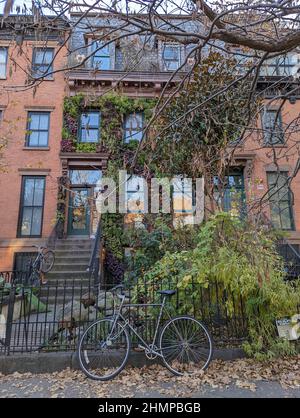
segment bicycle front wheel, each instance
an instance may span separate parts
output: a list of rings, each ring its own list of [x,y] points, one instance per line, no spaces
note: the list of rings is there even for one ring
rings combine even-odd
[[[207,368],[211,360],[213,351],[213,344],[211,336],[205,326],[199,321],[194,318],[187,316],[181,316],[170,319],[163,327],[159,339],[159,345],[165,366],[174,374],[178,376],[186,374],[194,374]]]
[[[83,372],[91,379],[103,381],[112,379],[122,371],[127,362],[130,350],[130,339],[127,329],[118,321],[113,328],[114,320],[106,318],[95,322],[86,329],[80,339],[78,347],[78,356],[79,364]]]
[[[41,272],[45,273],[49,272],[52,268],[54,264],[55,258],[54,252],[52,250],[48,250],[44,252],[43,253],[41,262],[41,266],[40,268]]]

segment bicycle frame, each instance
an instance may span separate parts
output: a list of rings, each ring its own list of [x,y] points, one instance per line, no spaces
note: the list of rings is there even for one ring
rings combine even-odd
[[[144,345],[140,347],[149,352],[146,354],[153,354],[160,357],[163,357],[161,353],[159,348],[157,352],[157,350],[153,349],[156,341],[163,311],[165,311],[168,315],[169,319],[171,319],[169,312],[165,309],[166,301],[166,296],[164,296],[162,303],[144,304],[124,304],[125,295],[120,295],[118,296],[121,300],[121,303],[116,312],[113,316],[114,321],[108,338],[109,339],[114,330],[117,323],[119,319],[123,320],[120,323],[121,331],[126,327],[130,329],[134,333],[138,339],[138,340]],[[121,312],[123,308],[142,307],[148,307],[160,307],[160,311],[157,319],[155,331],[152,342],[151,344],[148,344],[130,323],[129,320],[124,317]]]

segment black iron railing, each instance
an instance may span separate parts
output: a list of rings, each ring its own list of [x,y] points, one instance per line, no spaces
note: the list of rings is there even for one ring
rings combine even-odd
[[[91,279],[94,283],[95,288],[96,288],[100,287],[102,279],[103,272],[102,271],[102,261],[101,263],[102,246],[103,245],[102,240],[101,217],[98,222],[95,238],[89,262],[88,269],[90,276]]]
[[[12,280],[4,292],[0,290],[1,339],[0,350],[4,354],[17,353],[75,350],[79,335],[87,325],[97,318],[111,315],[119,301],[110,291],[111,286],[106,284],[105,289],[95,289],[94,280],[84,281],[78,279],[53,282],[37,287],[29,286],[26,278],[19,275],[17,281]],[[245,315],[243,300],[223,291],[216,283],[205,289],[196,284],[188,289],[177,289],[177,293],[170,301],[174,315],[187,313],[203,320],[207,325],[213,334],[217,347],[240,346],[247,336],[247,323]],[[156,291],[168,288],[177,288],[177,284],[172,281],[162,287],[161,283],[140,283],[126,288],[127,301],[141,303],[159,301],[161,296]],[[150,340],[153,335],[156,315],[152,308],[131,307],[127,310],[126,315],[145,339]]]

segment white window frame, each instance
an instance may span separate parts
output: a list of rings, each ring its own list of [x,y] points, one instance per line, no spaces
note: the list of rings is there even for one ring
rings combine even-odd
[[[0,47],[0,51],[5,51],[5,62],[1,62],[0,65],[0,69],[3,68],[4,70],[2,75],[1,69],[0,71],[0,79],[6,79],[7,77],[7,71],[8,53],[8,47]]]
[[[180,67],[181,63],[181,47],[179,44],[167,43],[163,43],[162,46],[162,60],[165,72],[166,71],[175,71]],[[178,61],[170,60],[168,60],[166,61],[164,55],[165,49],[168,47],[176,48],[178,51]],[[169,68],[167,64],[166,66],[166,62],[178,62],[176,68]]]

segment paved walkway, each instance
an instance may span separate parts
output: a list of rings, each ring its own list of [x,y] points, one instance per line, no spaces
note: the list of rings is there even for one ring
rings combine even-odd
[[[300,389],[283,389],[279,383],[266,381],[257,383],[249,382],[255,385],[255,391],[238,387],[234,384],[227,385],[223,387],[213,388],[209,385],[205,385],[188,393],[176,381],[174,377],[174,382],[170,383],[158,382],[153,383],[147,388],[142,389],[137,386],[132,386],[129,391],[127,386],[123,387],[115,383],[111,382],[109,393],[106,394],[105,398],[116,397],[120,398],[125,397],[148,398],[154,397],[159,398],[181,397],[202,398],[278,398],[300,398]],[[88,381],[79,383],[73,382],[64,383],[54,380],[50,377],[39,377],[35,375],[23,379],[11,377],[7,379],[0,379],[0,398],[96,398],[100,398],[104,394],[101,388],[102,384],[97,382],[97,387],[92,383]]]
[[[40,398],[47,397],[58,398],[62,397],[85,398],[133,397],[142,398],[157,397],[161,398],[188,397],[194,398],[209,397],[279,397],[300,398],[300,356],[292,358],[281,359],[265,362],[259,362],[249,359],[243,359],[231,361],[214,360],[206,371],[194,376],[175,377],[161,365],[157,364],[140,368],[128,366],[114,380],[107,382],[99,382],[88,379],[81,371],[68,369],[58,372],[45,374],[15,373],[8,375],[0,375],[0,398],[11,397],[23,397]]]

